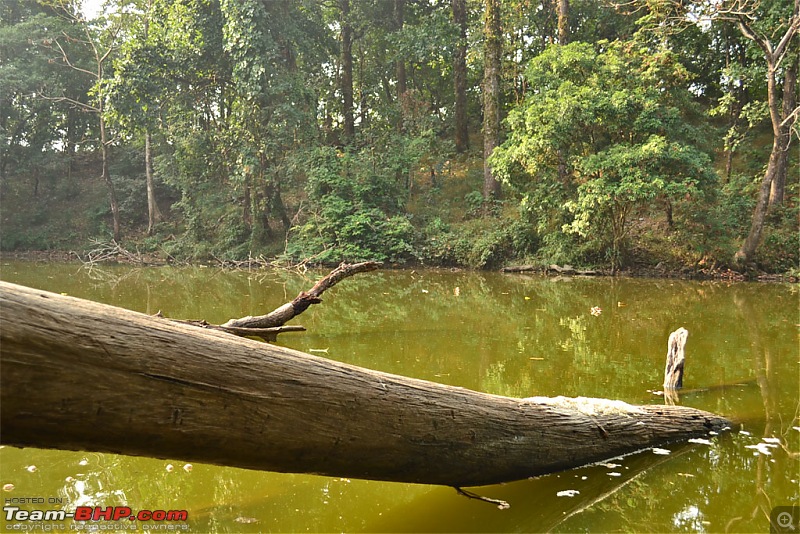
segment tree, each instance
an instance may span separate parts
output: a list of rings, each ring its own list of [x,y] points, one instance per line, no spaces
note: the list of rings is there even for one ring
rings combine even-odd
[[[598,52],[592,45],[576,42],[566,46],[553,45],[529,64],[527,75],[530,85],[537,88],[508,117],[509,137],[490,160],[501,178],[521,194],[523,208],[532,213],[542,234],[564,233],[579,236],[600,246],[614,271],[623,263],[629,214],[633,209],[662,201],[696,198],[715,181],[710,159],[698,146],[701,132],[690,125],[687,115],[693,108],[685,83],[685,71],[666,50],[646,51],[636,43],[600,43]],[[566,170],[558,168],[565,161]]]
[[[747,5],[743,12],[738,5],[731,7],[724,6],[722,13],[734,16],[743,35],[754,42],[763,52],[767,68],[766,72],[768,105],[773,135],[772,149],[766,171],[760,185],[757,199],[752,218],[750,231],[735,256],[736,261],[745,265],[750,264],[761,241],[767,212],[771,202],[775,204],[782,202],[787,169],[788,150],[791,137],[791,130],[797,119],[798,109],[793,107],[797,72],[796,64],[797,59],[785,69],[784,88],[785,97],[782,104],[778,81],[780,66],[792,49],[790,45],[800,27],[800,0],[794,0],[794,5],[790,15],[782,26],[786,29],[782,33],[778,33],[779,38],[775,41],[769,28],[763,28],[759,23],[765,19],[758,14],[755,5]]]
[[[138,12],[138,16],[129,17],[127,37],[120,48],[120,52],[115,62],[115,76],[109,83],[110,106],[108,110],[108,116],[121,127],[130,131],[143,130],[144,142],[144,160],[148,215],[147,235],[152,235],[156,225],[163,217],[156,198],[153,168],[153,150],[152,133],[157,126],[161,108],[160,104],[165,91],[156,89],[155,85],[161,81],[166,74],[160,67],[165,62],[152,60],[158,57],[156,40],[150,37],[150,27],[155,8],[153,0],[147,0],[140,6],[132,5],[134,13]]]
[[[106,106],[107,92],[106,83],[108,75],[107,66],[113,59],[113,54],[119,46],[117,38],[121,29],[119,25],[113,24],[103,27],[103,21],[96,21],[97,27],[87,20],[76,5],[60,0],[56,2],[62,14],[73,28],[74,33],[65,31],[48,45],[59,57],[61,64],[76,73],[87,76],[94,86],[85,101],[65,95],[43,94],[42,97],[57,102],[65,102],[81,110],[96,115],[99,128],[99,145],[102,160],[101,177],[107,188],[112,215],[113,239],[119,241],[121,236],[119,205],[114,185],[109,170],[111,140],[107,128]],[[67,43],[76,43],[90,51],[92,59],[92,67],[85,67],[75,61],[68,51],[69,47]]]
[[[566,45],[569,41],[569,0],[558,0],[558,40],[559,44]]]
[[[459,36],[454,50],[453,65],[453,70],[455,101],[454,106],[455,126],[455,148],[458,153],[464,153],[469,147],[466,92],[467,88],[467,66],[466,62],[467,42],[467,15],[466,0],[452,0],[453,23],[458,27]]]
[[[341,31],[340,35],[341,47],[341,70],[340,87],[342,95],[342,112],[344,119],[344,141],[346,145],[352,143],[355,135],[353,76],[353,55],[352,51],[353,37],[353,30],[351,16],[350,0],[339,0],[340,22]]]
[[[485,0],[484,25],[484,69],[483,92],[483,108],[484,118],[483,122],[484,168],[484,184],[483,189],[484,199],[487,203],[500,198],[500,183],[494,175],[490,162],[490,158],[495,149],[499,145],[500,133],[500,82],[502,51],[502,41],[500,7],[499,0]]]
[[[748,234],[733,258],[736,263],[747,266],[752,264],[756,251],[762,240],[766,218],[770,205],[782,203],[787,169],[787,154],[793,126],[797,120],[798,110],[794,105],[797,70],[793,65],[797,55],[792,44],[800,27],[800,0],[726,0],[720,1],[704,0],[688,3],[678,0],[669,0],[653,3],[643,0],[637,0],[630,3],[637,8],[645,8],[649,13],[641,20],[663,39],[696,24],[733,24],[743,36],[756,46],[764,60],[767,101],[773,139],[770,157],[760,184]],[[781,80],[784,84],[783,95],[781,89]],[[788,63],[783,69],[781,63]]]

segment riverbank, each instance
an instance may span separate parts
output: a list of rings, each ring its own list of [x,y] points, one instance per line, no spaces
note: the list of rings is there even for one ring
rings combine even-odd
[[[520,274],[532,274],[553,277],[605,277],[704,280],[716,280],[730,282],[754,281],[765,282],[798,283],[800,278],[796,273],[770,273],[755,271],[747,273],[739,272],[724,267],[706,266],[695,269],[684,267],[676,269],[666,267],[660,264],[653,267],[647,266],[629,267],[613,273],[609,269],[595,268],[576,268],[570,265],[542,264],[527,264],[523,265],[508,265],[496,270],[509,275]],[[69,262],[80,262],[87,265],[118,264],[148,266],[181,265],[211,265],[229,269],[296,269],[303,270],[316,267],[328,267],[332,265],[303,262],[294,264],[274,259],[270,260],[261,256],[238,261],[227,260],[195,261],[185,261],[154,254],[133,253],[121,248],[118,252],[109,251],[98,258],[94,258],[71,251],[48,250],[44,251],[0,251],[0,261],[19,261],[64,263]],[[389,269],[417,269],[421,268],[454,271],[467,271],[478,270],[465,267],[451,267],[417,264],[388,264],[383,267]]]

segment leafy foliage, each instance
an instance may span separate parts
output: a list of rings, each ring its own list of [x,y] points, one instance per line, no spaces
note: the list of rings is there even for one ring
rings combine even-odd
[[[652,54],[633,43],[599,43],[598,49],[586,43],[552,46],[530,63],[527,75],[530,85],[536,88],[521,105],[510,113],[507,121],[510,129],[509,139],[492,157],[493,164],[499,175],[520,194],[522,207],[531,212],[539,232],[575,234],[591,242],[605,254],[614,269],[621,264],[631,211],[660,200],[685,201],[696,198],[716,181],[709,156],[700,149],[700,130],[692,125],[690,113],[693,107],[684,83],[687,74],[668,51]]]

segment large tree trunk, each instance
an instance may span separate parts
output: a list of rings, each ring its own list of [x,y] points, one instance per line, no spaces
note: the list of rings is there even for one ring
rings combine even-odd
[[[484,147],[484,200],[489,201],[500,198],[500,184],[495,177],[488,160],[499,143],[500,113],[500,77],[502,46],[502,36],[500,26],[500,6],[498,0],[485,0],[484,27],[484,78],[483,82],[484,118],[483,125]]]
[[[454,74],[455,110],[455,148],[458,153],[464,153],[469,147],[466,92],[467,88],[467,69],[466,62],[467,40],[467,19],[466,0],[452,0],[453,21],[459,31],[459,39],[454,52],[454,63],[453,68]]]
[[[110,452],[187,460],[254,469],[457,486],[473,486],[515,480],[564,469],[658,445],[719,431],[730,423],[723,418],[691,408],[671,406],[634,406],[607,400],[555,398],[513,399],[369,370],[214,331],[201,329],[93,302],[0,282],[0,439],[7,445]]]

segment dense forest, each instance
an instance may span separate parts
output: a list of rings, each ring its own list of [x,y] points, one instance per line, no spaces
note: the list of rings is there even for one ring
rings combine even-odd
[[[650,268],[712,272],[721,269],[799,272],[798,69],[800,62],[800,0],[109,0],[95,13],[79,0],[4,0],[0,6],[0,180],[3,250],[85,250],[94,243],[114,241],[129,249],[178,260],[235,260],[251,257],[320,263],[371,259],[395,263],[494,268],[514,262],[595,266],[610,270]]]

